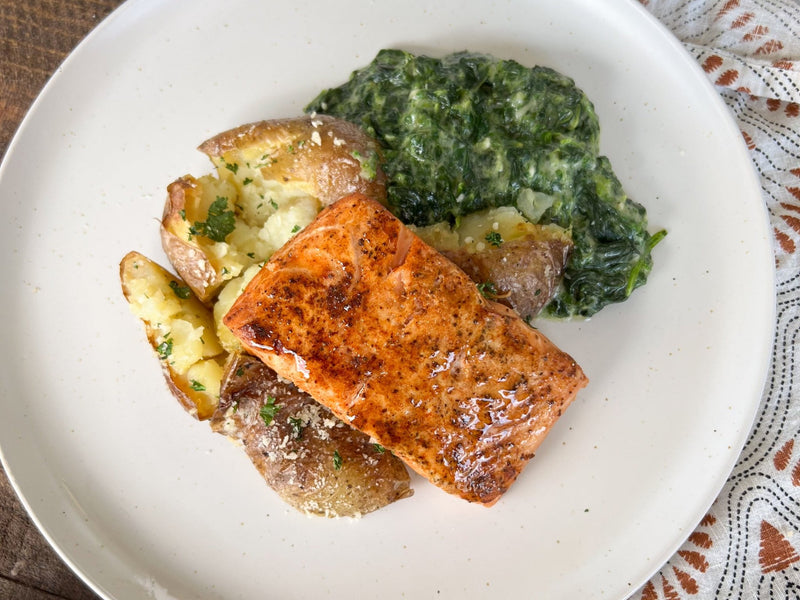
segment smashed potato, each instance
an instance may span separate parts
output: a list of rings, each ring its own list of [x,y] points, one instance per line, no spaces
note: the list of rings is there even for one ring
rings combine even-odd
[[[461,218],[453,228],[445,222],[414,229],[415,233],[462,269],[481,289],[485,296],[512,308],[525,319],[536,317],[557,292],[573,245],[569,233],[556,225],[537,225],[530,222],[515,207],[500,207],[476,212]]]
[[[210,422],[211,429],[241,442],[248,456],[270,486],[289,504],[304,513],[332,517],[358,517],[413,494],[408,473],[403,463],[390,452],[371,442],[369,436],[354,429],[337,418],[327,409],[289,382],[281,379],[258,359],[248,355],[232,355],[225,371],[218,407]]]
[[[158,356],[167,382],[173,394],[190,414],[201,420],[210,418],[217,406],[225,357],[223,349],[216,336],[213,318],[208,308],[197,300],[183,281],[138,252],[130,252],[120,262],[120,276],[123,293],[132,311],[144,324],[148,341]]]
[[[163,249],[180,278],[135,251],[125,256],[119,266],[123,293],[133,313],[144,323],[147,338],[159,359],[170,390],[185,409],[197,419],[209,421],[211,429],[239,441],[265,480],[286,502],[304,513],[331,517],[363,515],[412,494],[407,469],[398,458],[371,443],[368,436],[351,428],[252,356],[242,355],[241,344],[221,320],[250,280],[275,251],[316,217],[321,208],[356,190],[385,202],[385,188],[376,143],[350,123],[325,116],[257,122],[220,134],[200,145],[216,168],[215,174],[181,177],[169,185],[160,229]]]
[[[352,124],[330,116],[313,116],[266,121],[245,125],[222,133],[206,141],[199,147],[210,159],[216,168],[216,175],[181,177],[170,185],[161,223],[162,246],[171,263],[201,301],[210,305],[224,283],[239,276],[249,267],[263,262],[297,232],[311,222],[322,207],[354,192],[363,193],[385,202],[385,177],[379,166],[378,144]]]

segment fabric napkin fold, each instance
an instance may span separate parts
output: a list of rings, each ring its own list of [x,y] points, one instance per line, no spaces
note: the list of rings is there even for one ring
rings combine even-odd
[[[681,600],[694,598],[757,599],[800,598],[800,2],[789,0],[639,0],[643,6],[672,31],[705,72],[736,119],[758,175],[773,232],[776,270],[777,314],[773,357],[756,421],[737,464],[715,503],[681,548],[632,598],[636,600]]]

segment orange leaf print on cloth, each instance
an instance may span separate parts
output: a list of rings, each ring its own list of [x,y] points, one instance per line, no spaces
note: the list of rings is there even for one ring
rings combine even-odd
[[[793,70],[795,65],[792,61],[784,60],[778,60],[772,63],[773,68],[788,70]]]
[[[769,32],[769,28],[761,25],[758,25],[742,37],[743,41],[749,42],[764,36]]]
[[[652,582],[648,582],[644,587],[642,591],[641,600],[658,600],[658,595],[655,587]]]
[[[734,69],[729,69],[724,72],[719,76],[715,82],[715,85],[722,86],[729,86],[737,80],[739,76],[739,72]]]
[[[764,43],[763,45],[756,49],[755,54],[758,55],[763,55],[772,54],[784,48],[783,43],[779,40],[771,39]]]
[[[673,560],[667,565],[641,589],[641,594],[638,600],[684,600],[688,596],[699,595],[701,587],[699,582],[710,567],[710,563],[705,551],[710,550],[713,546],[713,540],[710,534],[698,529],[691,534],[683,548],[678,551],[677,556],[684,562]],[[705,528],[713,526],[718,520],[710,512],[701,521],[697,528]],[[690,543],[695,548],[687,547]]]
[[[706,527],[714,525],[716,522],[716,516],[715,518],[712,514],[708,514],[701,520],[700,525],[702,526],[706,526]]]
[[[676,590],[662,575],[661,580],[664,597],[665,600],[680,600],[680,596]]]
[[[715,21],[721,18],[736,8],[738,8],[740,4],[740,0],[728,0],[723,6],[717,14]]]
[[[677,552],[687,563],[697,570],[702,573],[706,572],[709,566],[708,561],[704,555],[697,551],[685,550],[681,550]],[[708,547],[710,547],[710,541]]]
[[[747,12],[737,18],[732,22],[731,27],[733,29],[737,29],[743,27],[752,20],[756,15],[752,12]]]
[[[787,568],[795,562],[800,561],[800,556],[782,533],[772,525],[766,521],[762,521],[761,526],[761,535],[759,557],[759,562],[763,573],[769,573],[783,570]]]
[[[782,220],[797,233],[800,234],[800,218],[795,217],[791,215],[781,215]]]
[[[708,549],[712,547],[713,543],[711,537],[707,533],[703,532],[695,531],[689,536],[688,540],[696,546],[704,549]]]
[[[752,137],[746,132],[742,131],[741,133],[748,149],[749,150],[753,150],[757,147]]]
[[[693,595],[697,594],[699,590],[696,580],[689,574],[673,566],[673,571],[680,585],[688,594]]]
[[[783,471],[787,469],[791,461],[794,444],[794,440],[790,439],[776,453],[773,459],[773,464],[778,471]],[[800,459],[798,459],[791,472],[791,482],[793,486],[800,487]],[[786,208],[800,212],[800,207],[791,205],[781,204]]]
[[[788,235],[781,231],[777,229],[773,229],[776,239],[778,243],[781,248],[785,253],[790,254],[794,253],[796,249],[796,246],[794,242]]]
[[[703,62],[702,67],[705,72],[709,73],[719,68],[723,64],[723,60],[720,56],[716,55],[711,55]]]
[[[791,458],[794,442],[793,438],[783,445],[779,451],[775,455],[773,459],[773,463],[776,469],[779,471],[785,470],[787,467]]]

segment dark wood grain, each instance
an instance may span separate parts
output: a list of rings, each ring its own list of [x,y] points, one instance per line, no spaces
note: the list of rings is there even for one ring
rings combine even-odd
[[[88,32],[122,2],[118,0],[0,0],[0,159],[4,156],[12,137],[31,104],[60,63]],[[74,575],[49,546],[25,512],[0,465],[0,599],[29,600],[96,600],[97,596]],[[0,402],[7,402],[8,398],[0,398]]]

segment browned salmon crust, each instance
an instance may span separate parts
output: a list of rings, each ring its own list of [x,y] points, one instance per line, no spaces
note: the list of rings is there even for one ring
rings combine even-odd
[[[379,203],[359,194],[341,199],[323,211],[316,220],[278,251],[246,288],[224,320],[248,350],[351,425],[373,437],[434,484],[469,501],[492,505],[509,488],[558,418],[588,380],[576,362],[507,308],[485,299],[465,273],[417,237]]]

